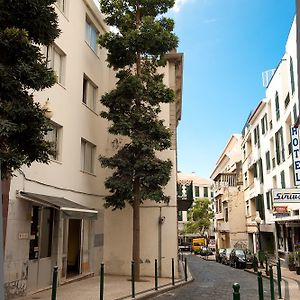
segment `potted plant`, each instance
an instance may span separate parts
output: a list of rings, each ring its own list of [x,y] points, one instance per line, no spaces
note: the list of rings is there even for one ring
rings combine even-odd
[[[295,265],[295,256],[294,252],[289,252],[288,255],[288,267],[290,271],[294,271],[296,270]]]

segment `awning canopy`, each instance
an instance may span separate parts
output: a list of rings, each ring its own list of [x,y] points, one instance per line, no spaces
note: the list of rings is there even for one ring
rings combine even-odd
[[[17,196],[22,199],[33,202],[39,205],[47,207],[51,207],[58,210],[62,211],[64,216],[69,218],[76,219],[96,219],[97,217],[98,211],[94,209],[91,209],[81,205],[69,200],[62,197],[58,197],[52,196],[33,193],[20,191]]]

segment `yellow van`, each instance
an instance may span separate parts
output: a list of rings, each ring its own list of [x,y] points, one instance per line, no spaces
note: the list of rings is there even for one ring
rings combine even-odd
[[[206,239],[204,238],[196,238],[192,240],[192,250],[196,255],[196,253],[200,253],[203,246],[206,246]]]

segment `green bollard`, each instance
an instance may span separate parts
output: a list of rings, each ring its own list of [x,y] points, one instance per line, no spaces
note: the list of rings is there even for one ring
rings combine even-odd
[[[100,300],[103,300],[104,298],[104,263],[101,263],[100,274]]]
[[[270,286],[271,300],[275,300],[275,295],[274,286],[273,271],[272,266],[269,267],[270,282]]]
[[[266,264],[265,269],[266,275],[269,276],[268,263],[268,259],[266,255],[265,262],[265,266]]]
[[[131,274],[132,280],[131,278],[132,282],[132,298],[135,298],[135,283],[134,268],[134,261],[132,261],[131,264]]]
[[[184,269],[185,277],[185,281],[187,281],[187,258],[185,258],[185,262],[184,266],[185,268]]]
[[[58,268],[59,267],[55,266],[53,271],[52,286],[52,291],[51,300],[56,300],[57,288],[57,282],[58,272]]]
[[[238,283],[234,283],[233,286],[233,291],[234,289],[233,294],[233,300],[240,300],[240,290],[239,292],[240,288],[240,285]]]
[[[157,263],[157,259],[155,259],[155,290],[158,290],[158,272]]]
[[[254,272],[257,272],[258,270],[257,259],[256,255],[254,255],[253,260],[253,266]]]
[[[259,300],[264,300],[263,287],[262,272],[258,272],[258,286]]]
[[[172,258],[172,284],[174,287],[175,283],[174,268],[174,258]]]
[[[278,257],[277,270],[277,279],[278,289],[278,293],[279,299],[282,299],[281,283],[281,269],[280,260]]]

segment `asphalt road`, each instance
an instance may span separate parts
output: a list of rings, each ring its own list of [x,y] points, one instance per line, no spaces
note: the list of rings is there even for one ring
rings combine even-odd
[[[233,299],[233,290],[232,285],[236,282],[240,284],[240,298],[243,300],[254,300],[258,299],[258,291],[257,276],[249,273],[241,269],[235,269],[228,266],[217,263],[214,261],[208,261],[204,260],[198,256],[193,255],[187,257],[189,269],[194,279],[194,281],[182,287],[157,296],[155,299],[161,300],[168,299],[185,299],[183,300],[196,299],[223,300]],[[268,300],[271,299],[270,292],[269,280],[263,278],[264,294],[264,300]],[[275,283],[275,298],[278,298],[277,293],[277,286]]]

